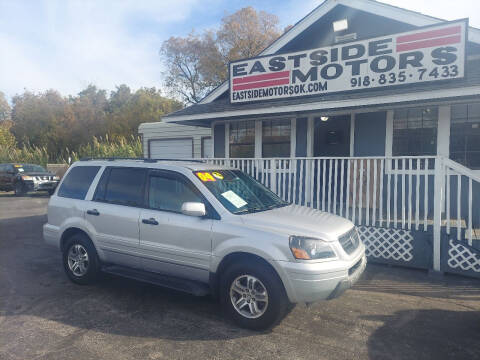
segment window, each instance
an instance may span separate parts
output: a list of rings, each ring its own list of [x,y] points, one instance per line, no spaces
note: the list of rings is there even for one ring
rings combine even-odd
[[[100,168],[99,166],[78,166],[71,169],[68,173],[66,177],[63,181],[58,192],[57,196],[63,197],[83,200],[84,199],[93,180]]]
[[[204,158],[212,158],[213,149],[212,138],[210,137],[202,137],[201,140],[201,157]]]
[[[450,146],[450,158],[472,169],[480,169],[480,103],[472,103],[470,104],[464,104],[452,105],[451,110]]]
[[[166,211],[170,211],[180,213],[183,203],[188,202],[203,202],[202,198],[201,198],[191,185],[187,184],[186,182],[174,175],[152,175],[149,179],[149,191],[148,200],[149,208]]]
[[[290,144],[291,138],[291,120],[271,120],[262,122],[262,157],[290,157],[290,152],[291,148]]]
[[[144,202],[144,186],[146,171],[145,169],[137,168],[111,168],[105,190],[104,202],[130,206],[143,206]]]
[[[426,108],[415,108],[395,110],[393,125],[393,147],[392,152],[393,156],[409,156],[436,155],[437,151],[437,135],[438,109],[435,107],[428,107]]]
[[[21,165],[17,165],[16,167],[18,170],[18,171],[25,172],[48,172],[42,166],[29,164],[23,164]],[[22,170],[19,169],[24,169]]]
[[[229,146],[230,152],[230,158],[250,158],[254,157],[255,149],[255,121],[241,121],[239,122],[234,122],[230,124],[230,137],[229,135],[230,142]]]
[[[274,193],[250,176],[238,170],[213,170],[208,172],[203,171],[195,173],[207,188],[226,209],[234,214],[254,213],[288,205],[289,204],[281,199]],[[206,175],[215,181],[201,180]]]

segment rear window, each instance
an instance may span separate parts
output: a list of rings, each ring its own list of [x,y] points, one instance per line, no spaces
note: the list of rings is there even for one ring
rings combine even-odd
[[[103,201],[120,205],[135,206],[143,206],[144,202],[144,186],[146,174],[146,170],[141,168],[111,168],[105,188]]]
[[[58,196],[63,197],[83,200],[84,199],[93,180],[100,168],[99,166],[77,166],[70,170],[66,177],[63,181],[61,186],[57,194]]]

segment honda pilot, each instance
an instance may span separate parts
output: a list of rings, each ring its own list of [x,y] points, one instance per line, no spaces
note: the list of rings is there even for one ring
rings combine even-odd
[[[61,249],[64,268],[68,277],[77,284],[87,284],[93,282],[100,271],[167,287],[201,296],[209,294],[220,301],[226,314],[240,326],[252,329],[266,329],[279,322],[293,303],[309,303],[336,298],[355,283],[366,267],[365,249],[352,222],[338,216],[311,208],[287,203],[263,185],[240,170],[199,162],[142,160],[89,160],[73,163],[48,203],[48,223],[44,224],[43,232],[46,242]]]

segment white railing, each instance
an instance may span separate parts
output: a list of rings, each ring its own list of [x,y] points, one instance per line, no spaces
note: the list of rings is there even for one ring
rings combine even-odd
[[[480,193],[480,176],[476,175],[472,170],[461,165],[449,159],[442,159],[443,174],[445,181],[443,185],[445,193],[445,210],[442,217],[442,224],[445,228],[448,235],[455,235],[456,240],[466,240],[471,247],[474,239],[478,236],[475,233],[475,227],[480,228],[478,222],[480,214],[473,214],[480,209],[474,207],[474,195]]]
[[[207,162],[241,169],[261,182],[286,201],[311,207],[343,216],[358,225],[390,227],[407,229],[426,230],[433,225],[433,196],[435,157],[340,157],[330,158],[320,157],[318,158],[273,158],[239,159],[206,159]]]
[[[480,177],[471,170],[451,160],[440,156],[432,157],[349,157],[222,159],[205,159],[205,162],[238,168],[246,172],[268,187],[286,201],[315,208],[345,217],[360,226],[427,231],[433,229],[433,269],[440,272],[442,230],[450,240],[454,238],[471,246],[474,239],[480,239],[480,207],[474,205],[476,197],[480,200]]]

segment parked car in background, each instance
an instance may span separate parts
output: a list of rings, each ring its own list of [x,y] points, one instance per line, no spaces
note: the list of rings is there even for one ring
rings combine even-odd
[[[21,196],[28,192],[45,191],[52,195],[59,182],[60,178],[53,173],[49,172],[40,165],[17,163],[12,163],[8,164],[0,164],[0,191],[14,191],[16,196]]]
[[[239,170],[198,162],[111,159],[80,161],[73,164],[63,178],[58,190],[50,199],[48,206],[48,223],[44,225],[43,232],[46,242],[62,250],[64,268],[69,278],[75,283],[86,284],[94,280],[99,270],[199,295],[212,294],[219,298],[226,313],[241,326],[253,329],[264,329],[273,325],[283,317],[291,303],[309,303],[338,297],[356,282],[366,267],[365,249],[352,222],[336,215],[301,206],[289,204],[253,178]]]

